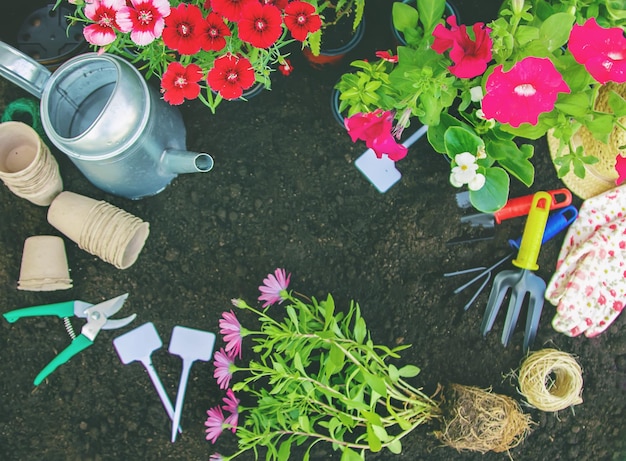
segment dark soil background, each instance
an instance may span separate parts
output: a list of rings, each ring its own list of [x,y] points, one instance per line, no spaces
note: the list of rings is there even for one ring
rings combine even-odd
[[[185,432],[171,445],[170,422],[141,364],[122,365],[111,343],[116,336],[149,320],[155,324],[165,345],[151,357],[173,401],[181,370],[181,359],[166,352],[173,326],[180,325],[217,332],[219,316],[236,296],[255,301],[262,278],[279,266],[292,273],[292,287],[300,292],[320,297],[331,291],[340,307],[353,299],[359,301],[375,342],[389,345],[412,344],[401,361],[419,366],[423,372],[412,382],[432,394],[439,384],[457,383],[481,387],[522,400],[510,375],[523,360],[521,327],[507,349],[500,344],[502,315],[485,339],[479,331],[488,293],[487,289],[466,313],[462,308],[472,291],[453,296],[453,290],[470,277],[443,278],[445,272],[491,264],[509,252],[506,241],[522,233],[523,217],[497,226],[495,239],[447,247],[446,241],[463,233],[453,187],[448,184],[449,166],[422,138],[397,166],[404,178],[386,193],[381,195],[352,164],[366,148],[362,142],[354,144],[334,119],[330,109],[331,88],[353,58],[372,58],[375,50],[392,47],[388,1],[368,0],[366,39],[337,67],[320,70],[311,68],[296,49],[291,60],[296,69],[289,78],[277,74],[271,89],[246,102],[223,103],[214,116],[197,101],[181,106],[187,129],[188,148],[214,155],[215,169],[207,174],[181,175],[159,195],[135,201],[108,195],[93,187],[63,154],[56,151],[66,189],[112,203],[150,222],[151,233],[137,262],[129,270],[119,270],[65,240],[74,286],[71,290],[43,293],[16,290],[24,239],[33,235],[60,234],[46,222],[47,208],[36,206],[0,186],[0,311],[79,298],[94,303],[129,291],[130,297],[118,317],[137,312],[137,320],[123,330],[101,332],[92,346],[58,369],[39,387],[31,385],[35,376],[69,341],[61,321],[52,317],[25,318],[14,324],[0,321],[0,460],[206,460],[215,449],[204,437],[205,410],[221,402],[223,394],[215,384],[211,363],[195,362],[191,372],[181,424]],[[515,460],[626,460],[626,319],[623,315],[597,339],[569,338],[550,328],[554,307],[546,303],[534,349],[552,347],[574,354],[584,370],[584,404],[553,414],[526,408],[536,423],[530,436],[509,454]],[[386,453],[367,455],[370,460],[505,460],[508,454],[460,453],[440,445],[431,433],[435,426],[422,426],[404,439],[402,455]],[[512,196],[562,186],[552,167],[544,140],[536,142],[536,181],[530,191],[514,183]],[[499,2],[456,0],[465,24],[494,18]],[[550,278],[562,240],[561,236],[543,246],[537,274],[546,280]],[[25,93],[3,79],[0,85],[0,109]],[[314,460],[340,459],[327,445],[315,450]],[[234,447],[234,438],[224,435],[216,448],[227,455]],[[9,15],[13,25],[21,18]]]

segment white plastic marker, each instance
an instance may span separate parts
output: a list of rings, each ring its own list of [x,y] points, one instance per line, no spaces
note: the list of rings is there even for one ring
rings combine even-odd
[[[140,361],[147,371],[165,409],[170,419],[174,421],[174,411],[171,402],[157,373],[153,366],[151,359],[151,353],[162,347],[162,342],[154,325],[152,322],[148,322],[114,339],[113,343],[122,363],[128,364],[134,361]],[[182,432],[182,430],[179,426],[177,431]]]
[[[171,435],[171,443],[175,442],[177,434],[176,428],[179,426],[187,384],[188,378],[193,362],[197,360],[207,361],[211,358],[215,342],[215,334],[200,330],[188,328],[180,326],[175,326],[172,332],[168,351],[172,354],[179,355],[183,361],[183,366],[178,388]]]
[[[382,158],[378,158],[372,149],[368,149],[355,161],[355,165],[378,190],[379,192],[384,193],[392,186],[401,179],[401,173],[395,168],[395,162],[391,160],[385,154]],[[423,125],[414,133],[401,144],[408,148],[419,139],[427,132],[428,126]]]

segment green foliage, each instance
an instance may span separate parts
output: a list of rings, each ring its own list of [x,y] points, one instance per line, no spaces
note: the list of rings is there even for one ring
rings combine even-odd
[[[453,62],[447,53],[439,54],[432,49],[434,28],[443,22],[445,0],[420,0],[416,3],[394,2],[392,9],[394,27],[401,33],[407,43],[397,48],[397,64],[381,60],[367,63],[370,72],[356,71],[356,76],[344,74],[337,86],[342,102],[341,109],[350,116],[360,112],[370,112],[380,109],[394,112],[397,131],[406,128],[413,116],[428,127],[428,139],[435,152],[447,155],[451,162],[451,168],[455,168],[454,155],[464,151],[476,156],[477,174],[485,175],[484,190],[470,190],[471,203],[481,211],[490,212],[507,202],[511,177],[530,188],[534,181],[533,146],[523,143],[524,139],[536,140],[550,133],[560,141],[560,154],[554,161],[559,177],[571,171],[582,177],[586,166],[598,160],[569,145],[578,128],[583,126],[590,130],[596,139],[606,142],[615,126],[623,127],[618,120],[626,114],[626,101],[614,92],[609,97],[610,113],[594,110],[600,86],[581,63],[576,61],[567,46],[572,27],[594,17],[602,27],[626,27],[625,0],[505,0],[496,19],[489,23],[492,58],[483,74],[470,78],[458,77],[452,73]],[[517,127],[483,118],[480,91],[484,94],[486,81],[497,65],[507,72],[518,62],[530,56],[550,59],[571,91],[559,93],[554,109],[540,114],[536,124],[524,123]],[[473,38],[472,25],[467,25],[467,33]],[[455,180],[452,184],[461,184],[464,180]],[[476,138],[482,140],[477,150]],[[570,147],[571,152],[565,154],[565,147]]]
[[[235,305],[258,318],[259,331],[245,330],[254,342],[254,357],[234,372],[232,388],[247,395],[237,395],[246,405],[240,408],[237,432],[239,451],[226,459],[232,459],[247,451],[253,451],[258,460],[258,448],[265,447],[267,460],[280,461],[289,459],[293,445],[308,445],[306,460],[311,447],[320,442],[330,443],[333,449],[340,451],[342,460],[364,460],[366,451],[378,452],[386,449],[393,453],[401,452],[401,439],[412,430],[438,415],[438,405],[421,391],[405,381],[419,375],[420,369],[413,365],[396,366],[400,352],[409,346],[386,347],[373,342],[358,304],[352,301],[346,311],[337,307],[331,294],[322,300],[288,294],[284,307],[274,307],[261,311],[240,300]]]

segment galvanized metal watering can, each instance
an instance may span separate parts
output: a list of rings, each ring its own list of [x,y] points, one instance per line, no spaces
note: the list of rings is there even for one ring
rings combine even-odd
[[[106,192],[131,199],[137,199],[159,193],[180,173],[208,172],[213,166],[213,158],[205,153],[186,151],[185,128],[179,111],[159,98],[158,92],[149,86],[139,72],[126,60],[110,54],[85,53],[68,60],[53,73],[26,55],[0,41],[0,74],[12,82],[40,99],[42,125],[50,141],[69,158],[91,183]]]

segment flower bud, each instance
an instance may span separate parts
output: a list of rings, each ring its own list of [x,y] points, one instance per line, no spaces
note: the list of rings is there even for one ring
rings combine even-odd
[[[521,14],[523,12],[524,4],[524,0],[511,0],[511,7],[514,14],[517,15]]]

